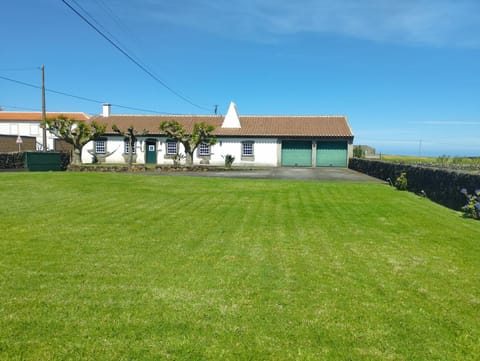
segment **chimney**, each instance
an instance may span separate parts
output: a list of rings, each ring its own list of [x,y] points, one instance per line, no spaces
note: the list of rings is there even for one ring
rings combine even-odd
[[[111,104],[105,103],[105,105],[104,103],[102,107],[103,109],[103,117],[109,117],[111,112]]]
[[[237,108],[235,103],[231,101],[229,108],[225,117],[222,125],[221,128],[241,128],[241,125],[239,117]]]

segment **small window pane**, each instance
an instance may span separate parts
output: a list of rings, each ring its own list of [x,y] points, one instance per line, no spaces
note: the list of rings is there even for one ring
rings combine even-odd
[[[106,141],[104,140],[99,140],[95,142],[95,150],[97,154],[102,154],[106,153]]]
[[[177,143],[175,142],[168,141],[166,144],[166,150],[167,154],[177,154]]]
[[[202,142],[199,146],[199,155],[202,156],[206,156],[210,155],[210,148],[209,144],[203,143]]]
[[[245,142],[243,143],[242,144],[242,156],[252,156],[254,155],[253,146],[253,142]]]
[[[129,154],[130,150],[130,142],[127,140],[125,140],[124,145],[124,150],[125,154]],[[136,154],[136,142],[134,142],[133,150],[133,154]]]

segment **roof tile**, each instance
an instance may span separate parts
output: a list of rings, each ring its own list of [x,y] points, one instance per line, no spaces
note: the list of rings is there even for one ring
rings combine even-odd
[[[19,121],[42,121],[42,112],[12,112],[0,111],[0,121],[10,120]],[[84,113],[78,112],[47,112],[46,114],[47,118],[52,118],[56,117],[60,115],[64,115],[69,118],[77,120],[85,121],[90,119],[90,116]]]
[[[169,120],[176,120],[184,126],[187,131],[192,131],[194,123],[205,122],[216,127],[214,134],[218,136],[260,136],[264,137],[271,136],[317,137],[352,137],[353,135],[346,116],[240,116],[241,128],[221,128],[224,118],[223,116],[180,115],[114,115],[106,118],[99,116],[92,119],[102,123],[106,123],[110,126],[107,131],[111,132],[111,126],[114,124],[121,129],[126,128],[132,125],[139,131],[145,130],[152,134],[161,134],[159,126],[162,121]]]

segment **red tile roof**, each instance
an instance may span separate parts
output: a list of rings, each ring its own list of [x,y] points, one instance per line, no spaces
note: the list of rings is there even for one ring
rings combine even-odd
[[[169,120],[175,120],[184,125],[187,131],[192,131],[194,123],[203,122],[214,125],[216,128],[214,134],[218,136],[260,136],[264,137],[271,136],[275,137],[279,136],[308,137],[354,137],[346,116],[239,116],[241,128],[221,128],[224,118],[223,116],[177,115],[113,115],[109,117],[98,116],[91,119],[103,123],[107,123],[110,127],[106,130],[111,133],[111,125],[115,124],[121,129],[125,129],[132,125],[139,131],[146,130],[151,134],[161,134],[159,126],[162,121]]]
[[[0,111],[0,121],[4,120],[23,121],[42,121],[42,112],[14,112]],[[84,113],[78,112],[47,112],[46,114],[47,118],[52,118],[56,117],[60,115],[64,115],[69,118],[82,121],[90,120],[90,116]]]

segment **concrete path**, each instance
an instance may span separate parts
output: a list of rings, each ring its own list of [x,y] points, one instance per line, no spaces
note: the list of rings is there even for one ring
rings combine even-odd
[[[246,170],[214,171],[196,172],[156,172],[151,174],[161,175],[182,176],[214,177],[231,178],[266,179],[310,180],[334,181],[357,182],[384,182],[380,180],[347,168],[331,168],[327,167],[323,168],[289,168],[284,167],[277,168]]]

